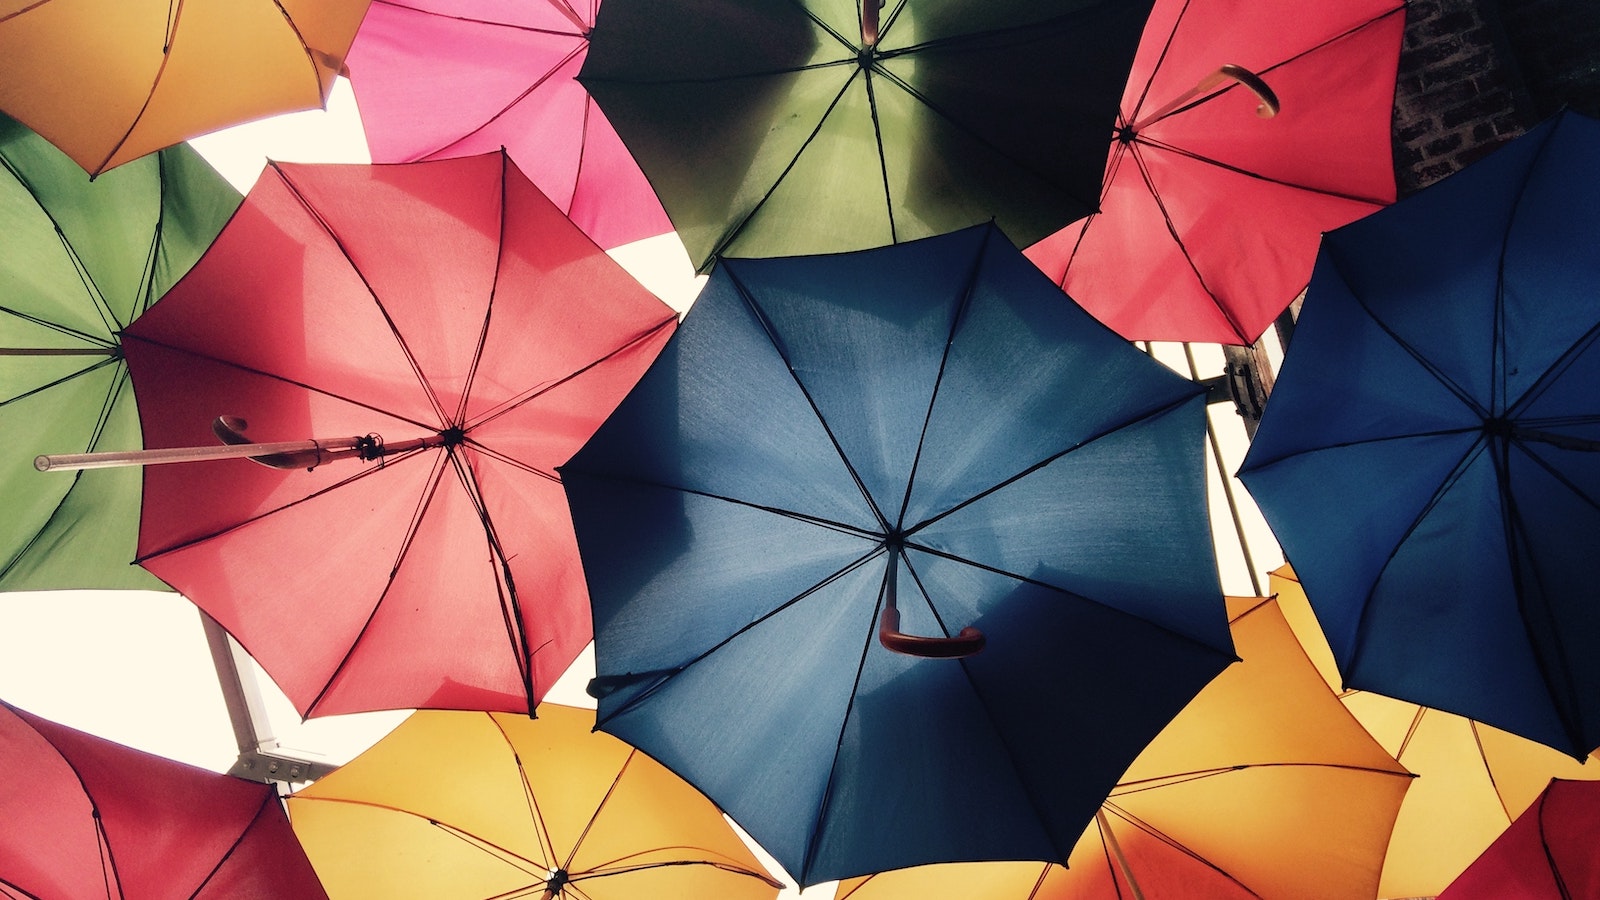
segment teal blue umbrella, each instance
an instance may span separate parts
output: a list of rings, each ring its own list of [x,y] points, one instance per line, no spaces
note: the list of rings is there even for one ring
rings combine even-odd
[[[1064,860],[1117,778],[1167,721],[1233,657],[1205,512],[1203,389],[1155,363],[1069,302],[992,224],[876,250],[831,256],[722,260],[674,339],[616,412],[562,470],[594,609],[599,727],[646,751],[712,797],[803,885],[916,864],[983,859]]]
[[[140,443],[139,421],[120,347],[120,331],[146,309],[193,265],[240,203],[241,196],[184,144],[138,159],[92,180],[72,159],[15,121],[0,116],[0,311],[0,434],[6,435],[0,455],[0,495],[7,501],[0,522],[0,589],[134,588],[165,589],[162,583],[133,564],[140,503],[140,475],[132,469],[44,475],[32,468],[36,454],[136,448]]]

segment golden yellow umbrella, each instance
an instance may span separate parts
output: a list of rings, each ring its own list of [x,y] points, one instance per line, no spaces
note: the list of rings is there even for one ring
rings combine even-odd
[[[322,106],[371,0],[0,0],[0,108],[57,146],[92,175],[200,134],[273,114]]]
[[[1551,748],[1470,719],[1364,691],[1341,691],[1340,697],[1354,716],[1370,731],[1383,747],[1418,777],[1406,797],[1395,825],[1377,897],[1434,896],[1444,889],[1537,797],[1552,777],[1581,780],[1600,780],[1600,763],[1578,761]],[[1331,652],[1292,568],[1285,566],[1271,574],[1271,584],[1284,615],[1329,685],[1339,690],[1342,683]]]
[[[331,899],[570,897],[597,900],[650,897],[665,900],[772,900],[780,889],[710,801],[647,756],[609,735],[593,731],[593,711],[543,704],[537,720],[515,714],[420,711],[352,762],[289,798],[290,819]]]
[[[972,863],[904,869],[840,883],[838,900],[915,900],[922,897],[959,896],[966,900],[1043,900],[1188,897],[1229,898],[1348,898],[1375,897],[1387,836],[1412,778],[1341,707],[1307,658],[1271,598],[1229,598],[1232,637],[1241,659],[1203,690],[1132,764],[1072,853],[1065,868],[1037,863]]]

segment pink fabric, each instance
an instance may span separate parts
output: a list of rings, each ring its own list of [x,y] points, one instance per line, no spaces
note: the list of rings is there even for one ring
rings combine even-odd
[[[209,772],[146,754],[0,704],[0,756],[6,763],[0,778],[0,894],[8,884],[45,900],[111,896],[124,900],[201,897],[298,900],[326,897],[271,787]],[[98,811],[104,842],[92,815]]]
[[[594,102],[574,79],[584,60],[597,2],[559,0],[378,0],[371,8],[346,59],[374,162],[401,162],[478,154],[505,147],[530,180],[603,249],[671,231],[671,225],[640,169]]]
[[[209,421],[222,414],[243,416],[257,442],[380,434],[389,444],[461,427],[469,439],[452,454],[439,447],[373,464],[350,459],[285,472],[241,459],[146,468],[140,561],[223,624],[265,668],[304,715],[392,708],[453,708],[523,712],[536,703],[590,640],[588,595],[557,467],[582,445],[636,381],[673,331],[675,316],[572,225],[500,152],[473,157],[381,166],[282,165],[263,176],[205,258],[131,329],[125,341],[148,447],[210,445]]]
[[[1132,143],[1112,141],[1101,212],[1030,247],[1025,253],[1091,313],[1128,339],[1250,344],[1306,285],[1322,233],[1392,203],[1395,193],[1389,128],[1404,11],[1394,0],[1311,5],[1292,0],[1157,0],[1123,98],[1121,122],[1137,124],[1224,64],[1240,65],[1260,75],[1282,102],[1281,113],[1269,120],[1256,116],[1257,98],[1236,84],[1200,103],[1141,125]]]

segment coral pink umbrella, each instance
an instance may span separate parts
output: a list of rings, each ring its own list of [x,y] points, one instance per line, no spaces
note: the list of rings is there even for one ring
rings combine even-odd
[[[675,328],[676,316],[572,225],[500,152],[397,166],[275,165],[264,173],[205,257],[123,336],[147,450],[131,456],[146,463],[138,561],[218,620],[262,665],[303,715],[394,708],[444,708],[529,712],[588,642],[591,630],[588,594],[557,466],[578,449],[637,379]],[[151,455],[186,457],[191,449],[251,456],[158,466]]]
[[[530,179],[603,249],[669,232],[672,227],[648,182],[598,107],[574,78],[586,58],[598,0],[379,0],[373,4],[348,55],[348,66],[374,162],[401,162],[475,154],[505,147]]]
[[[61,725],[0,703],[0,857],[0,897],[33,900],[325,900],[326,895],[291,827],[274,788],[203,770],[139,751]]]
[[[1100,211],[1031,246],[1025,253],[1091,313],[1128,339],[1252,343],[1307,284],[1321,233],[1367,214],[1395,198],[1390,129],[1404,6],[1394,0],[1307,4],[1294,0],[1157,0],[1125,88],[1103,184]]]

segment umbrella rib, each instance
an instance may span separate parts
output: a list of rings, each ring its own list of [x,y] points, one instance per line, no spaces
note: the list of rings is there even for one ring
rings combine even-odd
[[[819,406],[794,369],[792,364],[784,352],[773,326],[756,302],[753,294],[732,266],[724,266],[725,270],[743,302],[757,320],[775,353],[779,356],[794,383],[806,401],[881,529],[886,533],[890,527],[888,521],[871,496],[858,472],[847,457],[837,437],[822,414]]]
[[[1417,777],[1414,773],[1378,767],[1344,763],[1304,761],[1274,761],[1224,766],[1174,773],[1156,777],[1120,782],[1113,789],[1112,798],[1123,797],[1252,769],[1287,768],[1312,768],[1354,772],[1397,777],[1409,779]]]
[[[6,889],[4,896],[8,898],[15,898],[15,900],[45,900],[41,896],[30,892],[0,874],[0,888]],[[41,4],[49,0],[40,0]]]
[[[525,99],[549,81],[559,69],[587,49],[588,41],[582,34],[570,34],[582,42],[574,47],[546,71],[540,75],[527,87],[481,123],[470,130],[450,140],[442,146],[413,156],[412,161],[426,159],[445,152],[464,143],[473,136],[480,133],[499,120]],[[518,26],[504,25],[519,30],[552,35],[568,36],[568,33]],[[480,20],[449,16],[464,21],[493,25],[500,25],[505,23],[482,22]],[[585,122],[590,101],[587,97],[585,103]],[[570,216],[571,208],[570,203],[563,213]],[[582,149],[580,145],[580,158]]]
[[[318,707],[332,687],[339,673],[343,670],[368,632],[371,625],[394,583],[400,569],[442,480],[443,455],[435,455],[427,487],[414,510],[384,586],[362,625],[339,660],[329,671],[327,679],[307,706],[308,713]],[[378,470],[366,469],[362,474]],[[339,483],[346,484],[354,478]]]
[[[568,854],[561,861],[560,866],[563,870],[570,871],[572,863],[583,843],[593,828],[600,815],[618,787],[628,768],[638,752],[636,748],[630,747],[628,755],[613,777],[605,792],[574,841]]]
[[[888,220],[891,244],[899,242],[895,221],[893,200],[889,177],[881,123],[871,69],[866,69],[863,80],[873,127],[873,137],[879,163],[880,174],[884,196],[886,216]],[[875,0],[861,0],[861,2],[875,2]]]
[[[1266,183],[1286,187],[1321,196],[1378,206],[1387,205],[1390,201],[1379,198],[1369,197],[1336,190],[1308,185],[1273,177],[1187,149],[1140,135],[1135,137],[1134,142],[1150,148],[1165,151],[1216,168]]]
[[[381,5],[437,19],[456,21],[471,24],[489,26],[530,33],[581,38],[585,36],[582,31],[570,31],[485,19],[469,16],[419,8],[396,0],[373,0],[374,5]],[[574,26],[581,29],[585,26],[565,4],[551,0],[548,5],[560,11],[572,21]]]
[[[1575,364],[1576,360],[1594,344],[1600,335],[1600,322],[1597,323],[1578,337],[1513,404],[1508,397],[1506,417],[1521,419],[1520,415],[1540,397]],[[1586,423],[1593,420],[1576,416],[1569,424]]]
[[[231,843],[227,850],[223,853],[212,868],[189,895],[189,900],[194,900],[201,895],[207,886],[228,861],[248,835],[251,828],[267,808],[268,804],[278,802],[275,792],[269,789],[263,792],[263,798],[254,815],[246,821],[244,827]]]
[[[740,219],[726,230],[709,253],[708,258],[718,258],[761,210],[785,180],[798,163],[800,158],[816,138],[831,115],[848,91],[855,78],[863,71],[856,66],[821,116],[811,132],[796,150],[793,156],[763,194]],[[846,64],[855,65],[854,60],[799,67],[788,71],[799,71],[832,67]],[[745,291],[741,283],[740,290]]]
[[[300,389],[327,397],[401,421],[432,432],[438,432],[438,426],[417,420],[410,417],[285,376],[205,353],[183,346],[168,343],[129,331],[123,335],[124,341],[134,340],[167,350],[185,354],[203,360],[231,368],[245,373],[275,380]]]
[[[334,231],[331,225],[303,194],[277,161],[269,160],[267,164],[301,205],[306,213],[321,229],[342,255],[352,271],[365,287],[417,380],[440,422],[448,421],[442,405],[432,389],[422,368],[388,310],[373,288],[366,275],[355,262],[344,243]]]
[[[538,862],[527,858],[511,850],[473,834],[465,829],[421,812],[382,802],[342,797],[308,796],[295,796],[294,801],[298,803],[328,803],[362,807],[422,820],[451,836],[517,869],[525,874],[542,879],[548,877],[548,870]]]
[[[508,555],[501,542],[489,512],[474,470],[461,453],[452,447],[449,454],[449,459],[482,525],[489,550],[500,571],[500,578],[496,578],[496,589],[508,640],[517,663],[526,697],[529,715],[533,716],[537,703],[533,669],[533,658],[545,645],[536,649],[530,645]]]
[[[0,165],[26,192],[37,210],[48,219],[72,266],[86,290],[90,301],[108,331],[114,331],[122,325],[82,260],[68,239],[61,225],[52,212],[46,207],[32,183],[4,154],[0,154]],[[115,346],[107,338],[86,334],[73,328],[44,320],[0,305],[0,310],[24,319],[71,335],[80,336],[85,340],[109,346]]]
[[[504,147],[499,150],[501,166],[499,185],[498,232],[496,241],[494,271],[489,290],[481,327],[463,385],[454,417],[448,420],[452,424],[464,424],[467,409],[474,382],[488,338],[503,260],[507,209],[507,195],[506,188],[509,165],[509,157]]]
[[[118,365],[121,361],[119,357],[107,356],[99,359],[90,365],[67,374],[45,384],[37,386],[17,395],[0,399],[0,407],[23,400],[79,378],[87,376],[108,365]],[[95,434],[101,429],[97,426]]]
[[[1154,826],[1108,801],[1100,807],[1105,811],[1111,813],[1140,831],[1217,873],[1253,896],[1261,896],[1233,875]]]
[[[517,747],[497,718],[492,715],[487,716],[500,735],[510,753],[517,768],[519,780],[530,817],[534,827],[535,838],[545,859],[553,861],[557,859],[557,854],[546,822]]]
[[[91,172],[91,176],[98,175],[123,147],[139,124],[154,98],[164,76],[181,17],[184,0],[171,0],[168,5],[168,14],[166,32],[164,36],[161,62],[152,78],[149,91],[139,109],[132,118],[122,136],[116,140],[106,154]]]
[[[558,474],[540,469],[478,442],[469,434],[464,439],[464,443],[486,456],[516,469],[547,480],[554,483],[560,484],[561,480]]]
[[[1156,407],[1134,414],[1103,430],[1086,438],[1071,446],[1052,454],[993,485],[975,493],[966,499],[906,530],[908,536],[922,530],[1018,481],[1072,453],[1126,428],[1141,424],[1177,409],[1192,401],[1204,389],[1196,386],[1195,390],[1177,399]]]
[[[557,379],[540,384],[504,401],[482,414],[475,420],[465,426],[469,432],[587,373],[594,368],[631,349],[654,336],[664,329],[674,326],[677,321],[677,315],[670,313],[659,321],[635,334],[600,356],[572,372]]]
[[[1184,4],[1156,59],[1133,107],[1123,124],[1129,125],[1140,120],[1140,113],[1147,99],[1157,73],[1159,73],[1171,49],[1190,7],[1190,0],[1184,0]]]
[[[960,291],[960,298],[951,319],[922,424],[899,511],[895,521],[895,528],[903,528],[906,513],[913,490],[932,417],[943,382],[947,366],[957,333],[963,323],[988,252],[988,241],[979,245]]]
[[[705,866],[738,875],[756,878],[772,887],[781,889],[785,885],[765,873],[760,873],[732,863],[708,859],[675,859],[656,862],[631,864],[623,864],[618,860],[577,873],[569,873],[569,883],[668,867]],[[688,845],[676,845],[669,847],[651,848],[655,850],[675,850],[692,851],[710,855],[712,851]]]

